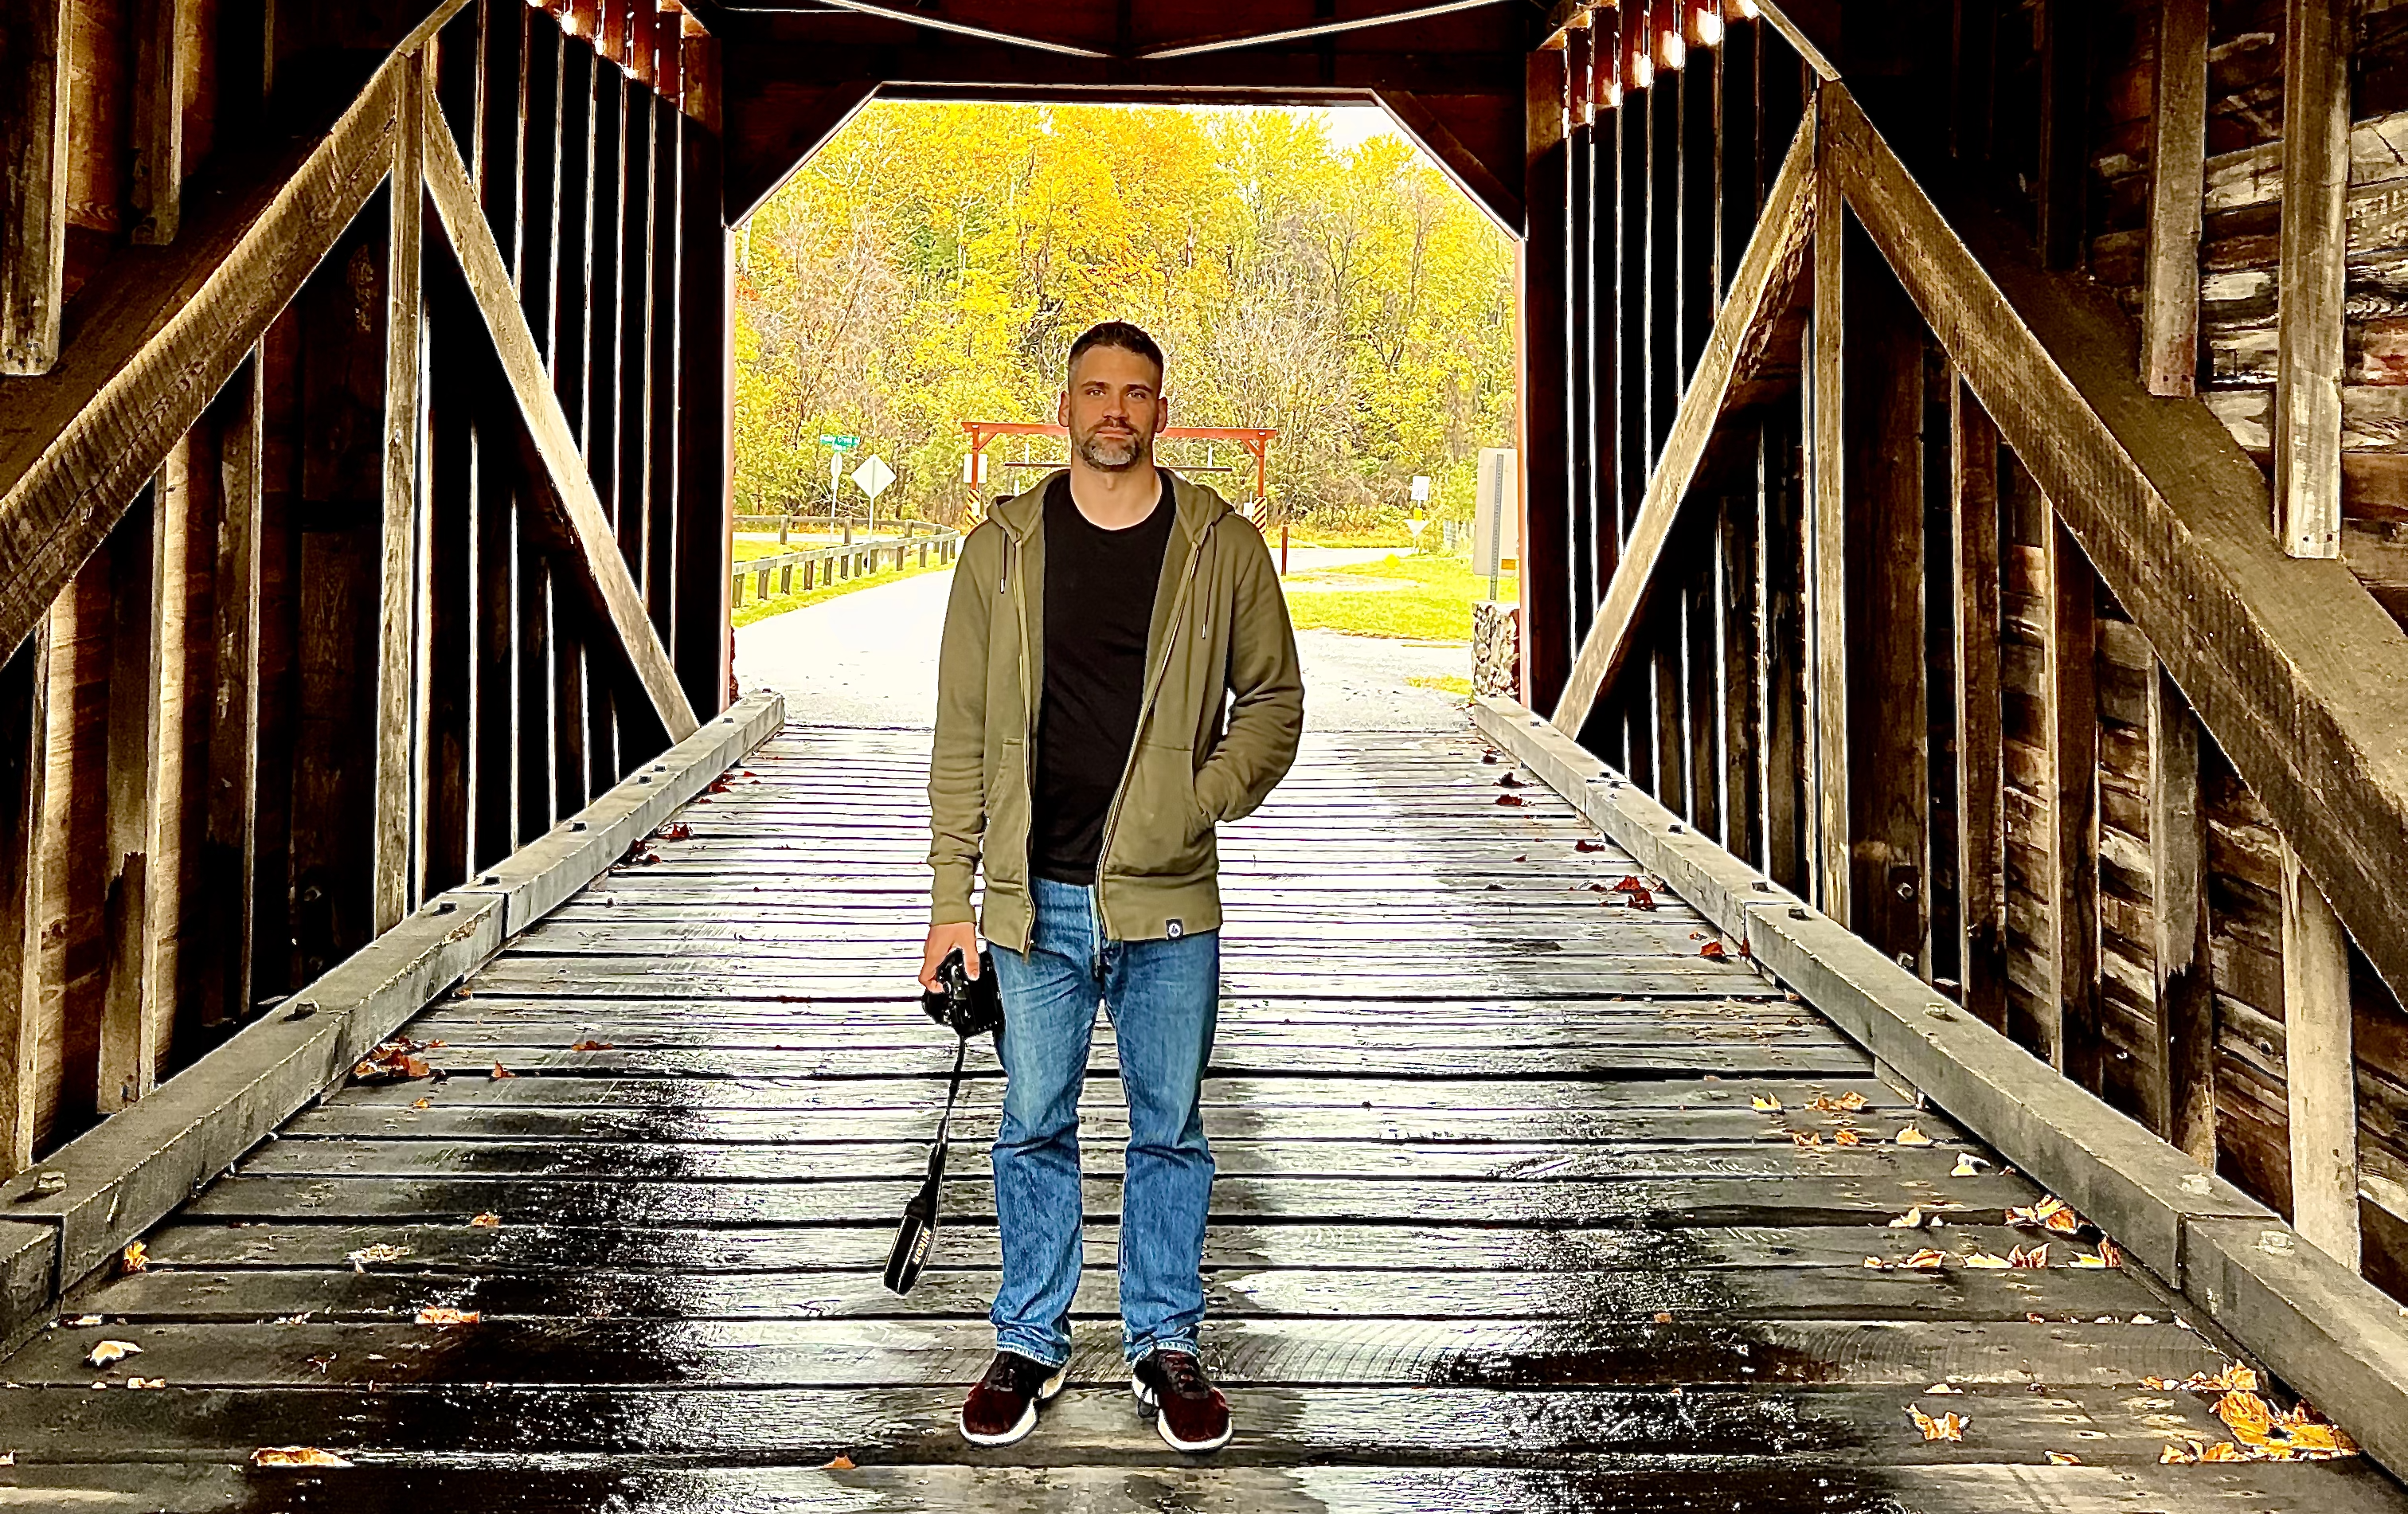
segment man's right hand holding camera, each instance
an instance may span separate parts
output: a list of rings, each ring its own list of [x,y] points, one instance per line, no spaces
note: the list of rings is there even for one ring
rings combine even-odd
[[[939,968],[950,953],[957,949],[961,952],[967,975],[973,981],[980,975],[981,950],[975,923],[962,922],[930,926],[924,950],[924,961],[918,979],[923,989],[929,992],[940,992],[937,975]]]

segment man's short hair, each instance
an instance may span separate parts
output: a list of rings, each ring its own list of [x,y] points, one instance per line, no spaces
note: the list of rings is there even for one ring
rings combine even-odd
[[[1168,370],[1161,348],[1150,335],[1135,324],[1121,321],[1109,321],[1093,325],[1076,339],[1069,349],[1066,373],[1074,371],[1080,357],[1091,348],[1105,347],[1125,351],[1146,358],[1156,368],[1158,377]]]

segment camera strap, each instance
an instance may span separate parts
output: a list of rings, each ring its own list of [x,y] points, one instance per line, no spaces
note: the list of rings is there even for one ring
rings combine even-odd
[[[965,1065],[968,1037],[964,1036],[958,1039],[955,1063],[952,1071],[946,1107],[940,1122],[936,1143],[936,1150],[940,1153],[947,1147],[950,1120],[954,1110]],[[936,1169],[941,1171],[942,1156],[936,1157]]]

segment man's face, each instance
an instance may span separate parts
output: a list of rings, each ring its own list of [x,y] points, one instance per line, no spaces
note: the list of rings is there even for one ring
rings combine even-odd
[[[1165,423],[1166,410],[1159,389],[1161,373],[1146,356],[1119,348],[1099,345],[1083,352],[1073,368],[1056,419],[1068,429],[1071,448],[1087,466],[1105,470],[1123,470],[1151,457],[1154,438]]]

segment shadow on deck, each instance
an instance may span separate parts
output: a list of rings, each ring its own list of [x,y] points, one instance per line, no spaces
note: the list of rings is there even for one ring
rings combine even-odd
[[[1713,930],[1679,900],[1629,907],[1627,858],[1472,736],[1319,736],[1263,813],[1226,832],[1226,1007],[1206,1100],[1220,1173],[1208,1247],[1208,1355],[1233,1391],[1240,1438],[1211,1461],[1179,1459],[1131,1409],[1120,1363],[1112,1268],[1124,1115],[1104,1027],[1089,1089],[1088,1273],[1078,1298],[1072,1390],[1019,1447],[973,1453],[952,1429],[960,1391],[983,1368],[997,1249],[984,1164],[957,1157],[937,1264],[908,1301],[885,1294],[876,1273],[930,1134],[951,1052],[908,1001],[924,912],[924,735],[793,728],[685,814],[693,833],[602,879],[409,1026],[443,1079],[345,1089],[309,1108],[150,1237],[148,1270],[93,1287],[1,1370],[0,1445],[18,1460],[0,1502],[134,1508],[1371,1510],[2408,1508],[2372,1464],[2159,1466],[2169,1442],[2226,1438],[2203,1396],[2146,1389],[2224,1363],[2139,1274],[2069,1265],[2098,1247],[2055,1237],[2044,1271],[1960,1265],[2040,1239],[2003,1221],[2041,1194],[1946,1120],[1875,1079],[1870,1058],[1739,959],[1704,955]],[[1000,1079],[981,1049],[961,1136],[971,1153],[993,1131]],[[350,1466],[255,1467],[260,1447],[320,1447]],[[1966,1417],[1963,1441],[1926,1441],[1909,1420],[1909,1405]],[[85,1363],[103,1338],[142,1348],[108,1371]],[[1890,1266],[1928,1246],[1950,1257],[1937,1271]],[[419,1323],[425,1309],[474,1311],[471,1325]],[[1945,1226],[1892,1228],[1913,1207]]]

